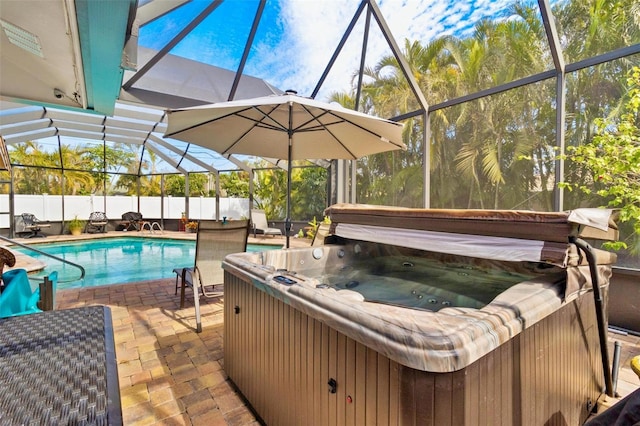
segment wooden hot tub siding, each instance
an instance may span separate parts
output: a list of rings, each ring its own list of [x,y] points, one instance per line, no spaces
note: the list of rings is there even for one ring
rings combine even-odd
[[[430,373],[403,366],[280,301],[225,270],[224,321],[224,368],[228,375],[264,422],[269,425],[473,425],[581,425],[588,417],[587,402],[595,403],[600,395],[603,382],[593,297],[591,292],[570,303],[462,370],[450,373]],[[336,380],[336,393],[330,393],[328,381]]]

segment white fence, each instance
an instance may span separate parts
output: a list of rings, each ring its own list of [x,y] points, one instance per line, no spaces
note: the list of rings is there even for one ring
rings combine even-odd
[[[160,219],[162,215],[166,219],[179,219],[185,210],[185,197],[140,197],[140,209],[138,210],[138,196],[72,196],[66,195],[64,199],[64,220],[69,220],[77,216],[81,219],[86,220],[91,212],[98,211],[105,212],[109,219],[120,219],[122,214],[130,211],[140,211],[144,218]],[[15,206],[14,211],[16,216],[25,213],[33,213],[39,220],[58,221],[63,221],[62,196],[56,195],[16,195],[14,197]],[[207,197],[189,197],[189,219],[216,219],[216,199]],[[249,218],[249,198],[220,198],[220,218],[225,217],[232,219],[240,219],[244,217]],[[9,212],[9,194],[0,194],[0,211]],[[1,214],[0,219],[0,228],[9,228],[9,214]],[[164,211],[161,210],[164,203]]]

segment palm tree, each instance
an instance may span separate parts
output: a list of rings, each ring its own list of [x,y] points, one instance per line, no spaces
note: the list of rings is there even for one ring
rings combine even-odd
[[[455,135],[461,139],[456,159],[456,169],[467,177],[469,193],[466,207],[512,208],[526,199],[537,181],[534,166],[522,164],[524,158],[545,158],[539,155],[534,156],[533,151],[542,147],[550,147],[554,139],[548,139],[549,133],[542,132],[530,123],[547,122],[540,117],[541,110],[530,105],[543,105],[551,99],[549,93],[534,84],[464,104],[459,113]],[[472,38],[451,42],[449,46],[461,71],[461,86],[471,93],[510,82],[529,73],[542,72],[545,62],[545,49],[541,46],[542,32],[540,21],[530,8],[517,4],[511,10],[511,14],[521,18],[499,22],[483,21],[478,24]],[[548,166],[538,170],[549,170],[553,168]]]
[[[255,183],[254,192],[256,206],[265,211],[267,217],[274,219],[284,219],[286,215],[287,173],[283,170],[277,169],[273,169],[271,164],[263,160],[253,165],[256,170],[254,174]],[[296,199],[292,196],[292,203]]]
[[[96,186],[96,180],[93,173],[85,170],[92,170],[92,163],[90,159],[86,154],[86,150],[82,147],[73,148],[67,145],[60,146],[60,153],[64,167],[65,193],[71,195],[85,195],[93,193]]]
[[[44,152],[39,144],[32,141],[28,141],[13,146],[10,154],[12,163],[19,166],[13,168],[14,180],[14,189],[16,193],[27,194],[43,194],[45,193],[56,194],[60,193],[60,186],[50,182],[50,177],[51,173],[49,168],[53,167],[51,155]],[[34,167],[20,167],[20,165],[32,166]],[[54,165],[59,167],[59,164]]]
[[[431,113],[431,171],[432,205],[446,207],[542,208],[548,210],[553,208],[550,183],[554,180],[555,142],[555,82],[550,80]],[[479,22],[472,37],[461,39],[450,36],[435,40],[423,47],[419,42],[405,41],[404,54],[421,89],[431,104],[499,85],[552,68],[549,47],[537,10],[523,3],[515,3],[508,12],[509,19]],[[631,1],[611,2],[593,0],[589,2],[559,3],[554,10],[568,51],[582,52],[586,49],[600,49],[583,56],[567,53],[568,58],[580,58],[635,42],[639,39],[638,24],[632,17],[640,7]],[[359,173],[366,178],[358,181],[360,199],[407,204],[408,188],[419,188],[420,184],[410,183],[411,170],[418,174],[422,163],[421,124],[407,124],[405,141],[409,148],[407,152],[372,156],[359,162]],[[567,103],[574,106],[569,115],[568,135],[588,135],[596,111],[614,111],[621,91],[619,62],[598,67],[597,73],[591,71],[580,87],[569,77]],[[365,71],[368,83],[363,86],[363,110],[387,117],[413,110],[417,104],[394,57],[386,57]],[[352,96],[337,93],[333,99],[352,102]],[[593,97],[585,104],[585,92]],[[586,27],[577,22],[589,22]]]
[[[563,46],[564,52],[570,61],[576,61],[618,48],[636,43],[640,40],[640,7],[635,0],[623,0],[612,2],[597,0],[580,2],[572,2],[563,7],[553,8],[559,25],[565,36]],[[567,110],[567,145],[579,146],[591,140],[595,133],[594,119],[603,117],[608,118],[618,115],[625,98],[624,76],[633,65],[640,63],[638,55],[580,70],[567,76],[567,94],[566,98]],[[566,167],[565,180],[572,183],[586,182],[589,178],[587,169],[568,161]],[[565,193],[565,203],[567,208],[572,208],[585,203],[585,195],[576,191]]]

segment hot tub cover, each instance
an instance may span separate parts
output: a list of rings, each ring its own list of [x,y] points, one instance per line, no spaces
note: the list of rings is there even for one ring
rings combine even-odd
[[[566,243],[569,236],[610,240],[616,240],[618,236],[617,220],[618,214],[617,210],[591,208],[562,212],[540,212],[520,210],[499,210],[425,209],[394,207],[359,204],[335,204],[325,210],[325,215],[329,216],[333,224],[341,223],[454,233]]]
[[[568,212],[556,213],[526,211],[414,209],[395,207],[354,204],[335,204],[324,212],[332,218],[331,234],[348,239],[354,239],[464,256],[511,261],[540,261],[563,267],[585,264],[585,259],[570,241],[572,237],[607,239],[617,239],[617,211],[605,209],[580,209]],[[613,253],[594,249],[598,257],[598,264],[614,264],[618,257]]]

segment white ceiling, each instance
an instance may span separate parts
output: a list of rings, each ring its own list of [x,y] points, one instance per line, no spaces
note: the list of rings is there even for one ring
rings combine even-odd
[[[67,1],[3,1],[0,5],[0,16],[3,31],[0,40],[0,93],[2,99],[41,104],[80,108],[87,108],[87,103],[83,65],[80,48],[80,40],[73,2]],[[58,98],[54,93],[54,88],[59,90]]]
[[[159,52],[137,46],[136,32],[138,27],[184,4],[187,0],[159,0],[144,2],[137,10],[130,8],[134,0],[103,1],[79,0],[33,0],[25,1],[3,0],[0,4],[0,17],[3,31],[0,35],[0,133],[9,146],[22,142],[54,137],[121,143],[144,146],[144,150],[152,150],[168,164],[165,172],[248,168],[238,157],[226,159],[215,154],[204,156],[198,153],[202,150],[174,140],[165,141],[162,136],[166,127],[164,109],[184,107],[226,100],[225,88],[236,77],[234,72],[167,54],[145,73],[144,77],[126,90],[120,86],[135,74],[139,63],[144,65],[154,58]],[[250,97],[282,92],[260,79],[244,75],[239,81],[237,97]]]

